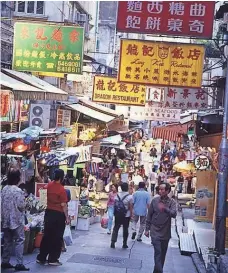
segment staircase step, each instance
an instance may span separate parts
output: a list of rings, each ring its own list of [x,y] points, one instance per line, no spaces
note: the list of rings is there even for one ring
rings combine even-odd
[[[194,238],[192,234],[185,233],[181,233],[180,236],[180,251],[182,255],[190,255],[197,252],[196,246],[195,245]]]

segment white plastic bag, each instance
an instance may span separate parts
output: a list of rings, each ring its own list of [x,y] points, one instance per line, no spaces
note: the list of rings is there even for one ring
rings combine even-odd
[[[63,238],[65,242],[66,246],[72,245],[73,242],[72,235],[70,227],[70,225],[66,225],[64,233]]]

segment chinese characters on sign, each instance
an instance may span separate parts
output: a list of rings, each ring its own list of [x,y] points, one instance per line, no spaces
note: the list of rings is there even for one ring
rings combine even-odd
[[[210,161],[208,157],[204,155],[201,155],[197,156],[194,160],[194,164],[196,169],[199,170],[204,170],[208,169],[210,165]]]
[[[163,98],[163,96],[164,88],[147,87],[146,92],[146,101],[151,102],[161,102]]]
[[[174,1],[119,1],[117,25],[117,31],[121,32],[132,33],[157,34],[161,35],[198,37],[207,38],[211,38],[212,34],[214,13],[215,1],[207,1],[203,2],[197,1],[184,1],[180,2]]]
[[[130,119],[137,120],[149,120],[167,122],[179,122],[180,120],[180,116],[181,110],[179,109],[169,109],[154,107],[149,107],[148,105],[145,107],[131,107],[130,114]]]
[[[145,105],[146,93],[146,86],[134,84],[118,83],[116,78],[111,77],[107,77],[95,76],[94,79],[93,95],[93,99],[91,99],[95,102],[100,102],[116,104],[137,105],[141,106]]]
[[[84,35],[84,28],[67,26],[26,23],[19,23],[15,23],[14,38],[13,65],[13,69],[20,71],[49,72],[53,72],[69,74],[82,74],[83,53]]]
[[[64,127],[69,128],[70,126],[71,116],[71,112],[70,110],[66,110],[58,109],[57,114],[57,127]]]
[[[204,109],[208,107],[208,96],[206,92],[202,89],[197,89],[177,88],[165,88],[165,100],[162,105],[164,107],[170,108],[189,109]]]
[[[202,45],[190,44],[177,44],[165,42],[157,42],[130,40],[121,40],[119,70],[118,81],[125,83],[130,83],[151,85],[158,86],[173,86],[178,87],[199,88],[201,87],[204,58],[204,48]]]

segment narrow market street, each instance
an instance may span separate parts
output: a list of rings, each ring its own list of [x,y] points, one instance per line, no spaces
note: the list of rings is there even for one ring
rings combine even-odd
[[[72,231],[74,241],[72,246],[67,247],[67,252],[61,255],[61,262],[63,262],[63,266],[58,268],[36,264],[36,253],[25,256],[25,264],[30,267],[30,272],[40,272],[47,273],[51,272],[80,273],[93,273],[97,272],[110,273],[118,272],[119,273],[152,273],[154,264],[153,251],[153,247],[150,242],[150,239],[143,237],[143,242],[132,241],[129,237],[129,249],[125,250],[122,249],[122,230],[120,230],[120,235],[115,249],[110,249],[110,237],[105,230],[100,227],[100,224],[95,224],[91,226],[89,231]],[[195,273],[197,272],[193,263],[191,257],[181,255],[178,246],[178,240],[174,223],[173,221],[172,230],[172,238],[170,241],[163,273]],[[14,270],[3,271],[9,273],[14,272]]]

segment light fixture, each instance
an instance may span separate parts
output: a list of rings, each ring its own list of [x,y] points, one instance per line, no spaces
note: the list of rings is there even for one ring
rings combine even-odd
[[[46,162],[45,158],[43,158],[40,163],[44,165],[46,164]]]
[[[20,140],[15,141],[13,145],[13,151],[17,153],[21,153],[25,152],[28,148],[28,145],[24,144],[23,140],[20,139]]]

